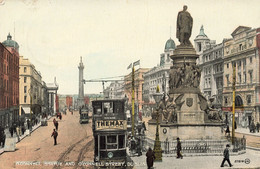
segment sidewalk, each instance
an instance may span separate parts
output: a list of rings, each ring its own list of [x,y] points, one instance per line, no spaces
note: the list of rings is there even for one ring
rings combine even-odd
[[[210,169],[208,168],[214,169],[221,168],[220,165],[223,159],[223,156],[203,156],[185,157],[182,159],[176,159],[176,155],[172,157],[164,157],[162,158],[162,162],[155,162],[154,164],[154,168],[157,169]],[[260,157],[260,153],[256,152],[252,150],[248,150],[245,154],[230,156],[230,160],[233,166],[232,168],[247,168],[260,167],[260,163],[259,159]],[[135,164],[134,169],[147,169],[145,152],[143,152],[143,155],[138,157],[131,157]],[[245,159],[249,159],[250,160],[249,164],[246,164]],[[225,166],[226,167],[228,167],[226,161]]]
[[[21,141],[26,137],[32,133],[34,131],[40,127],[41,126],[41,122],[37,123],[39,124],[33,126],[32,129],[32,130],[30,134],[27,134],[26,132],[22,135],[20,136],[20,140],[19,142],[18,137],[16,137],[16,143],[20,142]],[[0,156],[3,152],[4,154],[4,148],[0,147]],[[48,120],[53,116],[48,116],[47,118]]]
[[[258,137],[260,137],[260,131],[259,133],[255,132],[257,133],[251,133],[249,132],[249,128],[240,128],[240,127],[236,129],[235,132],[238,133],[245,134],[246,135],[250,135]]]

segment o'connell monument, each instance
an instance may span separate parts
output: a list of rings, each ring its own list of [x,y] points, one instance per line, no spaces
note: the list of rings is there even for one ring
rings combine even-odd
[[[173,140],[178,137],[184,140],[207,139],[220,139],[223,134],[221,131],[223,125],[222,118],[219,111],[213,109],[210,104],[201,93],[199,86],[200,82],[201,70],[196,64],[196,60],[198,56],[189,39],[192,33],[193,19],[189,12],[187,10],[187,6],[184,6],[182,11],[179,12],[177,18],[177,26],[176,35],[180,43],[175,50],[170,58],[173,60],[173,64],[170,69],[169,76],[169,84],[170,90],[168,94],[168,99],[163,98],[159,104],[158,110],[160,115],[160,136],[161,140],[165,140],[167,138]],[[156,124],[156,112],[153,111],[152,118],[149,122],[149,129],[150,137],[154,137]]]

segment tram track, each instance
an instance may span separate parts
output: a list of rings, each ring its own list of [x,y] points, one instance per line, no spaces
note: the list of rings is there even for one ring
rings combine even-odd
[[[77,164],[81,161],[84,160],[84,156],[86,153],[88,149],[88,147],[90,147],[93,143],[93,139],[94,141],[93,137],[91,140],[86,143],[80,151],[77,159],[76,164],[74,168],[75,169],[79,168],[83,169],[86,167],[82,166],[78,166]]]
[[[67,149],[66,151],[62,153],[57,161],[64,163],[65,161],[65,159],[75,147],[86,139],[87,139],[91,136],[88,136],[83,138],[77,142],[73,144],[68,148]],[[63,167],[64,166],[54,166],[53,169],[59,169]]]

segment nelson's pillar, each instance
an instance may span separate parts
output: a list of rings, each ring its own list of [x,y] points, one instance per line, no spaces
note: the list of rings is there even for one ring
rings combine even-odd
[[[79,71],[79,88],[78,101],[77,99],[78,103],[78,108],[79,108],[85,105],[84,102],[84,89],[83,74],[84,66],[82,61],[82,57],[80,57],[80,62],[78,67]]]

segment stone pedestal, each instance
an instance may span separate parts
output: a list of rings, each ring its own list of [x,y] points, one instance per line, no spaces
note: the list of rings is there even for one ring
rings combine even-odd
[[[159,130],[160,140],[165,141],[167,137],[169,141],[176,140],[177,136],[183,140],[200,140],[205,139],[216,140],[220,140],[223,138],[224,134],[221,130],[223,124],[222,123],[210,124],[171,124],[161,123],[160,126]],[[155,139],[156,131],[156,124],[155,124],[150,121],[148,127],[148,133],[147,137],[153,139]]]
[[[224,135],[222,132],[222,128],[224,124],[220,120],[210,121],[208,118],[208,111],[209,106],[205,97],[201,93],[199,88],[200,76],[201,71],[196,64],[196,60],[198,57],[195,50],[192,46],[178,46],[173,53],[171,57],[173,61],[173,65],[170,71],[170,79],[169,83],[170,89],[169,94],[172,101],[168,101],[176,106],[173,112],[177,115],[177,120],[169,121],[168,123],[165,121],[161,121],[159,130],[160,140],[165,141],[167,137],[169,140],[174,140],[178,137],[182,140],[197,140],[206,139],[221,140]],[[156,123],[154,119],[148,122],[149,138],[154,139],[156,130]],[[166,105],[166,111],[170,112]]]

